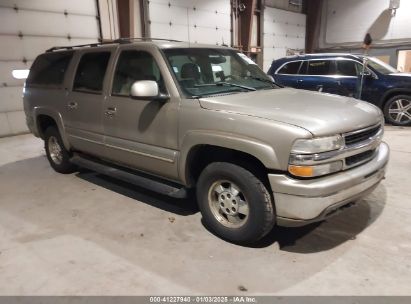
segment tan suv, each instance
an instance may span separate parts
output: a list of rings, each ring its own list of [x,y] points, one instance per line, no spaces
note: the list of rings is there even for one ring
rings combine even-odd
[[[156,40],[119,40],[114,42],[73,47],[56,47],[39,56],[34,62],[25,86],[24,101],[27,123],[32,133],[44,139],[46,152],[51,165],[59,173],[71,173],[79,165],[170,196],[185,197],[189,188],[196,189],[197,199],[205,224],[222,238],[238,243],[253,242],[267,234],[275,224],[286,226],[296,226],[322,220],[372,191],[383,178],[389,155],[388,146],[381,141],[383,130],[383,117],[381,111],[371,104],[350,98],[314,92],[282,88],[274,84],[248,57],[232,48]]]

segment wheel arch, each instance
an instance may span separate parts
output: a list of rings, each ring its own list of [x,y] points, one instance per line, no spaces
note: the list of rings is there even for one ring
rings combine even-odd
[[[411,89],[403,88],[395,88],[397,89],[393,89],[389,90],[385,93],[384,94],[380,100],[379,104],[378,106],[382,109],[384,109],[385,106],[388,101],[389,100],[394,97],[400,95],[410,95],[411,97]]]
[[[279,168],[276,154],[272,147],[268,145],[249,138],[234,137],[233,135],[221,134],[206,134],[193,134],[186,136],[185,143],[181,151],[179,167],[179,174],[184,183],[188,186],[194,186],[197,179],[202,170],[208,164],[215,161],[225,161],[239,164],[250,170],[254,170],[256,174],[264,172],[265,176],[269,169]]]
[[[40,138],[44,139],[44,133],[46,129],[50,126],[55,126],[59,132],[65,147],[68,151],[70,149],[70,145],[65,133],[65,129],[63,121],[61,114],[57,112],[50,109],[41,107],[37,107],[34,111],[35,123],[35,127]]]

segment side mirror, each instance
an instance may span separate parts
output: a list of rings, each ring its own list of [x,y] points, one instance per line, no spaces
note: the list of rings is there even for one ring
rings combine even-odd
[[[156,81],[148,80],[140,80],[142,81],[137,81],[132,84],[130,92],[131,97],[138,99],[150,100],[154,100],[165,101],[169,99],[169,96],[165,94],[160,93],[159,88],[159,87]]]
[[[372,73],[368,70],[363,70],[365,71],[360,73],[364,76],[372,76]]]
[[[369,70],[368,69],[366,70],[365,71],[360,73],[360,75],[364,76],[366,78],[374,78],[374,79],[376,78],[375,74],[374,74]]]

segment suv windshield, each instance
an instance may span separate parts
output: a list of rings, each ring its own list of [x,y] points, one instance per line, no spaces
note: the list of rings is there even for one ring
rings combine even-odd
[[[233,50],[228,49],[198,48],[174,48],[163,50],[168,61],[182,89],[189,97],[194,98],[209,95],[251,91],[278,88],[272,81],[253,61],[243,54]]]
[[[386,74],[397,73],[400,72],[393,67],[386,63],[382,61],[377,58],[373,57],[368,57],[368,66],[369,66],[378,72],[382,74]]]

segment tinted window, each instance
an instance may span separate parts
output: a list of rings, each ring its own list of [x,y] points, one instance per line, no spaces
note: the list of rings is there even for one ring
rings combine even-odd
[[[313,61],[309,61],[307,74],[310,75],[328,75],[333,74],[332,63],[334,62],[330,60],[311,60]]]
[[[307,72],[308,61],[303,61],[303,62],[300,68],[299,73],[300,74],[306,74]]]
[[[73,90],[86,92],[93,93],[101,93],[102,91],[104,78],[110,56],[110,52],[100,52],[98,53],[88,53],[83,55],[78,66],[74,81]]]
[[[142,51],[136,51],[124,51],[120,54],[115,73],[113,83],[112,93],[116,95],[129,96],[131,87],[135,81],[144,80],[152,80],[157,82],[159,86],[160,92],[165,93],[165,86],[159,69],[153,57],[149,53]]]
[[[302,61],[295,61],[297,62],[292,62],[288,63],[281,68],[278,72],[278,74],[297,74],[299,70],[301,62]]]
[[[53,53],[47,53],[39,56],[34,62],[30,70],[30,73],[26,82],[27,86],[60,86],[63,82],[65,73],[67,69],[71,59],[73,55],[73,52],[55,52]]]
[[[361,73],[362,65],[359,64],[359,63],[349,60],[337,60],[337,73],[338,75],[351,76],[357,76]]]

